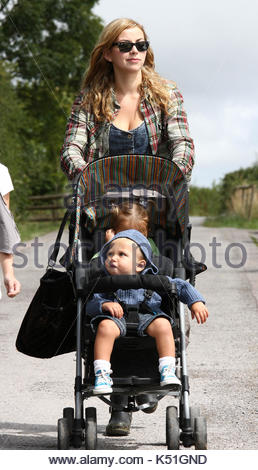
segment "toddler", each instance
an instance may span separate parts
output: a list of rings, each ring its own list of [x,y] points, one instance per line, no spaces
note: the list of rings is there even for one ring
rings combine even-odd
[[[126,323],[121,302],[127,305],[134,304],[140,304],[144,299],[144,289],[132,289],[124,290],[120,289],[113,295],[101,294],[94,294],[91,300],[86,304],[86,313],[92,317],[91,325],[96,334],[94,349],[94,361],[95,381],[94,394],[108,394],[112,393],[111,365],[110,360],[115,339],[126,334]],[[101,261],[105,268],[107,274],[113,275],[158,273],[158,269],[152,261],[152,251],[148,239],[139,231],[131,229],[117,233],[111,240],[104,245],[100,253]],[[159,358],[160,386],[174,385],[180,388],[181,384],[175,373],[175,347],[172,328],[172,319],[161,310],[161,296],[153,291],[152,297],[145,302],[154,314],[139,314],[138,336],[142,336],[146,334],[155,338]],[[208,316],[208,310],[204,304],[204,300],[200,293],[189,283],[178,278],[173,279],[168,277],[170,281],[176,283],[179,300],[188,305],[193,318],[195,317],[198,323],[204,323]]]

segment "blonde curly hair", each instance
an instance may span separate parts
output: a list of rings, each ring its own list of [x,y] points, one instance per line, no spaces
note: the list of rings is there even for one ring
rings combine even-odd
[[[110,223],[111,228],[113,229],[115,233],[126,230],[133,229],[137,230],[147,237],[148,237],[149,219],[148,211],[141,205],[137,203],[131,202],[127,202],[129,203],[124,203],[120,206],[116,206],[112,208]]]
[[[112,90],[114,86],[114,80],[113,65],[105,59],[103,54],[106,50],[111,49],[113,43],[124,30],[130,28],[138,27],[143,33],[145,40],[147,40],[147,36],[142,25],[131,19],[125,18],[119,18],[108,24],[103,30],[96,45],[91,54],[90,63],[82,82],[82,88],[85,92],[82,104],[82,108],[91,113],[95,116],[96,121],[111,121],[113,111],[112,100]],[[145,63],[142,69],[142,82],[139,88],[140,96],[144,96],[147,89],[148,98],[153,107],[158,106],[166,115],[171,104],[168,81],[163,78],[155,71],[154,55],[150,46],[147,51]]]

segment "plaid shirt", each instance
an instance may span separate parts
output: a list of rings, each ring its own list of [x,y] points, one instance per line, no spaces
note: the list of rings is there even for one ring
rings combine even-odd
[[[172,159],[176,163],[185,175],[188,182],[190,182],[192,169],[194,162],[194,146],[193,141],[190,137],[186,113],[183,107],[183,98],[181,94],[174,84],[170,84],[171,104],[167,117],[158,107],[154,109],[149,100],[147,95],[141,100],[140,109],[146,125],[148,133],[150,146],[153,155],[168,157],[169,154]],[[76,99],[73,105],[71,113],[67,124],[64,143],[61,152],[61,168],[70,180],[72,179],[86,167],[89,162],[109,154],[109,135],[111,122],[96,122],[92,114],[82,109],[81,105],[83,98],[83,91]],[[114,120],[119,111],[120,107],[116,100],[113,91],[113,104],[114,106],[112,120]]]

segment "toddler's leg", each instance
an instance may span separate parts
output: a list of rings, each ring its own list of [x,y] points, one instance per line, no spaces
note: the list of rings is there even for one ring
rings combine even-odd
[[[112,385],[113,383],[110,377],[111,372],[111,368],[110,359],[115,339],[120,336],[120,331],[114,320],[104,319],[99,323],[95,340],[94,349],[94,362],[95,384],[93,391],[93,394],[107,394],[112,393]]]
[[[149,325],[146,330],[147,334],[155,338],[157,350],[160,357],[169,356],[175,357],[175,347],[173,334],[171,324],[165,317],[160,317],[153,320]]]
[[[175,346],[172,328],[170,322],[165,318],[161,317],[153,320],[147,328],[146,333],[155,338],[157,350],[159,355],[159,371],[161,375],[160,385],[163,386],[174,384],[174,385],[181,386],[180,380],[176,377],[175,372]]]
[[[106,361],[110,361],[111,354],[113,349],[115,339],[120,336],[120,329],[113,320],[105,319],[99,323],[95,340],[94,349],[94,360],[101,359]]]

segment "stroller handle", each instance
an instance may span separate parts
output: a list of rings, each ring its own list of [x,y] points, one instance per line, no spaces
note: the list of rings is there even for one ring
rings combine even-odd
[[[121,275],[98,277],[94,278],[87,282],[85,278],[83,293],[85,294],[100,293],[109,292],[113,292],[119,289],[125,290],[130,289],[140,289],[140,288],[154,291],[162,295],[162,294],[177,295],[176,283],[172,282],[164,275],[150,275],[152,274],[139,275]]]

